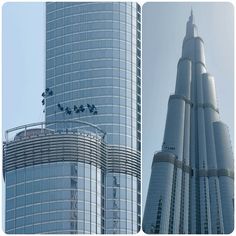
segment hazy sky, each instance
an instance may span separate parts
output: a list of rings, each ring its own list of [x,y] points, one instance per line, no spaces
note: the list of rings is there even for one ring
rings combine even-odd
[[[206,64],[209,72],[214,75],[221,118],[229,127],[233,144],[234,119],[233,114],[234,77],[233,64],[233,6],[228,3],[146,3],[143,8],[143,132],[143,206],[144,206],[151,170],[151,165],[154,151],[160,150],[163,137],[169,95],[174,92],[178,59],[181,55],[182,41],[185,34],[186,23],[192,6],[199,34],[203,39],[205,43]],[[41,102],[41,94],[44,88],[45,46],[45,7],[43,3],[6,3],[3,7],[3,110],[3,131],[16,126],[45,120]]]
[[[143,208],[144,206],[150,177],[152,160],[154,152],[160,150],[163,139],[169,95],[174,93],[178,60],[181,55],[182,43],[185,33],[187,21],[192,7],[198,29],[199,36],[203,38],[205,47],[206,64],[208,72],[214,76],[219,109],[221,118],[229,127],[231,139],[233,145],[234,119],[234,70],[233,45],[234,41],[233,36],[233,6],[229,3],[146,3],[143,7],[143,19],[142,23],[143,35],[143,102],[143,135],[142,139],[143,145],[142,185],[143,189]]]
[[[45,19],[44,4],[40,3],[5,3],[3,6],[3,13],[2,17],[3,21],[3,31],[2,35],[3,51],[2,63],[3,73],[3,81],[2,85],[3,93],[3,131],[10,128],[29,123],[43,121],[44,117],[43,109],[41,103],[41,94],[44,88],[45,41]]]

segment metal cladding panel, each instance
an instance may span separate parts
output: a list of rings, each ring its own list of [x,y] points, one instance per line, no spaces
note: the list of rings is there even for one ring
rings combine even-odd
[[[181,214],[183,214],[183,212],[181,212],[181,197],[183,189],[182,186],[182,176],[183,172],[182,169],[177,168],[176,173],[176,185],[174,191],[173,190],[172,195],[174,194],[174,204],[173,221],[173,233],[175,234],[179,233],[180,215]]]
[[[185,40],[189,39],[190,38],[198,36],[196,35],[198,34],[196,25],[193,24],[193,19],[189,21],[188,20],[186,27],[186,33]]]
[[[223,233],[223,218],[222,213],[221,196],[218,177],[212,176],[214,177],[209,177],[209,183],[210,201],[211,217],[212,233],[215,234]]]
[[[204,109],[200,107],[197,114],[198,116],[198,143],[199,161],[199,168],[207,168],[207,156],[206,143],[205,126]]]
[[[191,128],[190,137],[190,165],[193,167],[197,166],[196,165],[196,150],[195,152],[196,146],[195,147],[196,138],[195,131],[196,129],[194,125],[196,118],[194,115],[195,115],[195,109],[191,109],[190,112],[190,130]]]
[[[188,233],[189,229],[189,210],[190,212],[189,206],[189,202],[190,190],[189,186],[190,180],[190,175],[187,173],[183,173],[185,179],[184,184],[182,187],[184,189],[183,192],[183,198],[184,206],[183,211],[180,212],[180,218],[183,217],[183,233]]]
[[[194,51],[192,50],[194,43],[194,38],[188,38],[190,39],[186,39],[183,43],[182,50],[182,58],[189,58],[192,62],[196,61],[194,59]]]
[[[203,62],[201,63],[205,64],[204,46],[203,41],[200,37],[196,37],[194,40],[195,54],[195,62]]]
[[[226,176],[220,176],[219,179],[219,181],[221,196],[222,209],[224,228],[224,232],[225,234],[229,234],[233,232],[234,228],[234,183],[233,179]]]
[[[200,77],[197,78],[200,79],[200,78],[204,72],[205,74],[207,70],[206,71],[206,67],[204,63],[200,61],[198,61],[194,63],[195,72],[196,70],[197,74],[201,75],[200,76]],[[198,82],[202,83],[201,80]]]
[[[204,64],[205,64],[205,60],[204,49],[203,40],[199,37],[191,37],[193,38],[186,39],[183,44],[182,57],[185,58],[190,58],[193,63],[200,62]],[[193,49],[194,47],[194,51]]]
[[[165,162],[154,162],[152,168],[152,172],[150,180],[147,198],[147,201],[144,214],[143,223],[143,229],[145,233],[153,233],[157,230],[156,226],[157,212],[157,208],[159,199],[162,198],[163,200],[161,214],[161,222],[159,228],[160,232],[168,233],[169,227],[170,208],[171,204],[172,186],[174,166],[173,164]],[[165,153],[166,157],[169,155]]]
[[[205,200],[208,207],[207,208],[206,210],[205,208],[205,214],[207,211],[208,219],[208,223],[207,221],[208,225],[209,233],[211,232],[211,225],[212,223],[210,218],[211,214],[211,208],[210,203],[211,195],[209,187],[209,178],[206,178],[205,176]]]
[[[233,155],[231,143],[229,135],[228,128],[223,122],[219,121],[217,122],[213,122],[214,137],[215,143],[216,152],[217,162],[218,169],[226,169],[233,170],[234,163],[233,160]]]
[[[212,76],[206,73],[202,75],[203,88],[204,102],[204,107],[203,105],[204,110],[205,124],[205,129],[206,139],[207,147],[206,145],[207,150],[208,168],[211,169],[217,169],[216,156],[215,143],[214,139],[213,122],[218,121],[219,119],[219,114],[216,109],[217,106],[216,99],[215,89],[214,80]]]
[[[225,170],[225,174],[227,170],[228,173],[233,172],[234,167],[233,158],[233,154],[227,126],[222,122],[214,122],[213,124],[215,143],[218,170]],[[219,183],[221,198],[222,209],[224,228],[224,233],[231,233],[234,228],[234,182],[232,177],[228,175],[220,175],[219,178]]]
[[[183,160],[187,166],[188,165],[190,164],[190,118],[191,108],[190,104],[186,104],[185,109],[185,118],[184,125],[185,123],[184,132],[183,155]]]
[[[207,165],[209,169],[217,169],[216,151],[215,146],[214,136],[213,123],[214,122],[216,121],[218,117],[218,113],[209,108],[208,107],[205,111],[204,116],[205,114],[205,131],[206,139],[207,161]]]
[[[217,107],[216,95],[215,88],[214,77],[207,73],[205,73],[202,75],[203,89],[204,99],[204,103],[214,105],[212,106]]]
[[[196,178],[193,178],[193,176],[190,180],[190,199],[189,203],[190,219],[190,224],[189,233],[196,233],[197,230],[196,227],[197,216],[196,211],[197,213],[196,204],[196,199],[198,196],[196,194],[196,187],[195,189],[196,183]]]
[[[184,96],[185,97],[188,99],[190,99],[191,79],[191,60],[187,59],[180,59],[179,64],[178,62],[177,78],[175,92],[175,94]]]
[[[199,75],[196,82],[197,90],[197,103],[204,103],[203,98],[204,100],[203,90],[202,83],[202,70],[200,69],[204,69],[203,68],[201,64],[198,64],[198,68],[197,66],[196,70],[201,71],[200,73],[200,77]]]
[[[170,151],[170,149],[172,153],[176,154],[178,159],[182,161],[183,155],[183,149],[184,129],[184,125],[185,105],[185,101],[181,99],[171,99],[169,100],[167,117],[165,130],[164,139],[162,150],[165,151]]]
[[[210,199],[211,216],[212,228],[212,234],[217,233],[216,225],[217,223],[217,207],[218,209],[217,204],[218,206],[217,201],[217,197],[216,197],[218,193],[217,192],[217,188],[216,190],[215,185],[216,177],[212,177],[210,178],[209,179],[209,183]]]
[[[200,180],[200,199],[201,203],[200,207],[201,211],[201,232],[207,234],[211,233],[211,223],[210,214],[211,216],[210,209],[210,204],[209,191],[208,178],[204,177],[201,177]]]
[[[72,134],[74,133],[67,134],[56,133],[46,135],[48,134],[39,137],[25,138],[21,140],[9,142],[4,147],[4,172],[23,167],[28,166],[45,163],[65,161],[81,161],[101,166],[101,168],[106,168],[106,148],[104,143],[99,136],[99,138],[94,137],[87,134]]]
[[[107,173],[113,172],[118,173],[127,173],[137,177],[140,179],[140,171],[141,173],[140,166],[140,152],[134,150],[130,148],[126,147],[117,146],[107,145]]]

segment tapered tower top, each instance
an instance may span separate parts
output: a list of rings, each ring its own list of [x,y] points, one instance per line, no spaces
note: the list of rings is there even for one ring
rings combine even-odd
[[[190,38],[198,36],[197,28],[195,24],[194,25],[194,20],[193,11],[191,7],[191,11],[188,22],[187,21],[186,33],[185,40]]]
[[[193,24],[194,22],[193,11],[191,7],[191,13],[189,17],[189,22],[190,20]]]

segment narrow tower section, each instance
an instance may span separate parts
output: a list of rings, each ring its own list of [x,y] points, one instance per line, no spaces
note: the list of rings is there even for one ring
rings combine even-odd
[[[185,36],[182,49],[182,56],[179,60],[178,65],[175,94],[170,96],[168,105],[168,109],[162,151],[155,154],[153,160],[151,176],[144,215],[143,226],[143,230],[147,233],[163,233],[167,234],[190,233],[231,233],[233,228],[233,155],[227,127],[220,121],[219,112],[217,106],[214,79],[207,71],[205,63],[204,46],[203,40],[198,35],[197,28],[194,22],[193,12],[191,10],[191,14],[187,23]]]

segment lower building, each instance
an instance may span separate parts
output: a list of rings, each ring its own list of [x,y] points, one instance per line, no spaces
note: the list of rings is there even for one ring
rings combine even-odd
[[[7,140],[4,145],[4,176],[6,188],[6,213],[5,217],[6,221],[5,229],[6,233],[97,233],[99,234],[104,232],[105,204],[105,193],[104,188],[105,184],[106,148],[104,141],[104,134],[98,129],[94,128],[94,133],[78,130],[68,130],[54,131],[43,128],[44,123],[28,125],[23,128],[24,130],[18,133],[13,140]],[[19,128],[8,133],[8,137],[13,132],[19,131]],[[41,126],[41,128],[34,128],[37,126]]]
[[[6,196],[5,225],[5,233],[35,233],[94,234],[127,232],[134,233],[138,231],[137,216],[140,188],[138,172],[134,170],[133,166],[139,169],[138,159],[131,150],[117,150],[118,159],[113,148],[106,144],[104,132],[95,126],[91,125],[89,131],[78,128],[67,129],[71,127],[90,124],[85,122],[71,121],[58,121],[61,129],[56,131],[46,128],[49,124],[39,123],[20,127],[6,131],[6,141],[3,148],[4,154],[3,164]],[[132,163],[126,160],[127,152],[132,159]],[[125,153],[122,158],[121,152]]]

